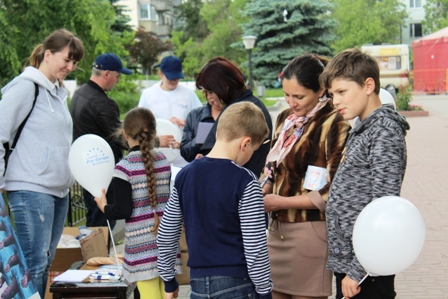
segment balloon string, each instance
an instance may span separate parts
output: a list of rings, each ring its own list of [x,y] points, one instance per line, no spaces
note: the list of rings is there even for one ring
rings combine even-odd
[[[114,252],[117,266],[117,270],[119,266],[119,264],[118,257],[115,244],[113,236],[112,230],[110,226],[109,220],[107,219],[106,218],[107,222],[107,223],[109,231],[111,237],[111,241],[113,245]]]
[[[367,273],[361,280],[358,284],[358,286],[361,285],[362,282],[370,275],[368,271]],[[345,297],[342,297],[342,299],[345,299]]]

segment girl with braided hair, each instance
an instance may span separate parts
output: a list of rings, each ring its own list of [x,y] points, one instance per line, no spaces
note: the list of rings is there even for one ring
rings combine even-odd
[[[94,198],[100,210],[104,212],[107,219],[125,219],[125,240],[123,276],[128,283],[136,283],[142,298],[165,298],[163,284],[157,270],[157,260],[158,248],[156,242],[157,230],[170,195],[170,184],[171,170],[169,162],[163,154],[154,150],[154,139],[156,135],[156,119],[150,110],[142,107],[131,109],[127,114],[119,133],[126,141],[130,149],[128,154],[115,166],[113,178],[106,197],[105,189],[101,198]],[[176,268],[181,274],[181,267],[180,252],[177,252]],[[114,203],[109,205],[107,198]]]

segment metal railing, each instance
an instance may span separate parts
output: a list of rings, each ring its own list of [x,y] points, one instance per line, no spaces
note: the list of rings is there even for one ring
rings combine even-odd
[[[66,226],[75,226],[80,223],[86,220],[86,215],[87,209],[85,206],[83,195],[83,188],[76,182],[70,189],[69,206],[66,223]]]

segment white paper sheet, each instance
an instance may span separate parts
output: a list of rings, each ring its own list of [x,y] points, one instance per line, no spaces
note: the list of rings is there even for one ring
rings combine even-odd
[[[68,270],[66,271],[60,275],[55,277],[53,281],[70,282],[81,282],[85,279],[88,278],[93,271],[91,270]]]

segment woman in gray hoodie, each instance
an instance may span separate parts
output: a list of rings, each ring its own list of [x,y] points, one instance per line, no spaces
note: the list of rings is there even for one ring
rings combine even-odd
[[[15,78],[2,89],[2,99],[0,103],[0,193],[8,190],[8,201],[13,215],[19,242],[24,254],[33,282],[43,299],[47,280],[48,271],[54,257],[57,245],[62,233],[69,202],[69,189],[74,181],[68,165],[68,155],[72,139],[72,122],[66,102],[68,94],[62,83],[66,76],[76,68],[78,62],[85,56],[82,41],[64,28],[53,32],[45,39],[44,43],[36,46],[26,64],[27,66],[21,74]],[[5,166],[5,142],[11,145],[19,127],[29,113],[29,117],[24,126],[14,150],[10,156],[7,170]]]

